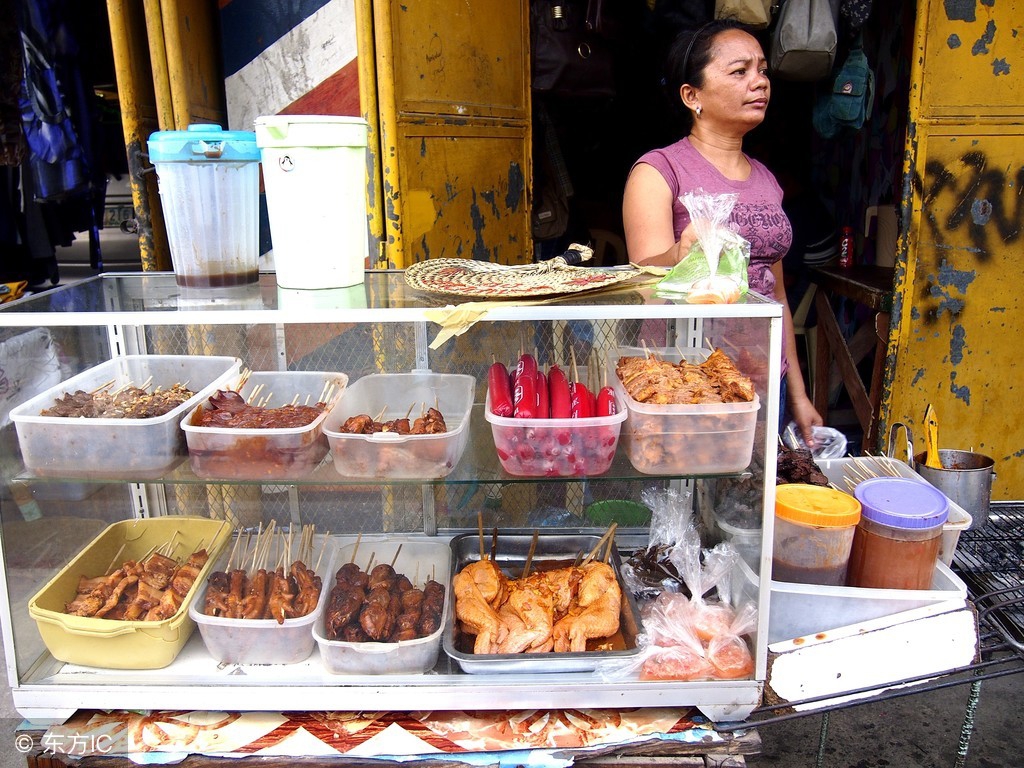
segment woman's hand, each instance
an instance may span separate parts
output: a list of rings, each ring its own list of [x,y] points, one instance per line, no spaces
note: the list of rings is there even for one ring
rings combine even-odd
[[[804,391],[803,393],[791,393],[789,405],[791,415],[798,428],[801,437],[808,448],[813,449],[815,444],[813,428],[823,426],[823,420]]]

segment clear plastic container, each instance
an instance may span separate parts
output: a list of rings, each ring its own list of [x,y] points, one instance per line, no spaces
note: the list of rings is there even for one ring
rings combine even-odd
[[[186,452],[186,443],[179,422],[185,413],[236,378],[242,364],[238,358],[222,356],[139,355],[113,359],[80,373],[11,410],[26,466],[38,474],[52,476],[145,479],[157,476],[175,464]],[[59,397],[80,390],[90,392],[110,382],[112,390],[129,385],[146,386],[147,391],[186,383],[196,395],[160,417],[136,419],[110,418],[76,418],[41,416],[41,411],[52,406]]]
[[[966,584],[943,563],[938,562],[933,570],[932,579],[927,588],[922,590],[878,589],[777,582],[771,582],[771,606],[769,622],[769,643],[828,631],[837,628],[870,621],[948,602],[962,603],[968,594]]]
[[[503,469],[511,475],[531,477],[594,476],[608,471],[615,456],[622,424],[627,418],[621,394],[617,395],[618,412],[610,416],[579,419],[565,418],[529,419],[497,416],[491,412],[489,391],[486,398],[485,419],[491,424],[492,434],[499,461]]]
[[[206,579],[189,607],[189,615],[198,628],[208,652],[219,663],[248,664],[293,664],[307,659],[316,646],[312,631],[314,623],[320,619],[333,581],[333,573],[330,569],[335,552],[329,541],[324,551],[324,536],[316,536],[313,549],[320,561],[320,567],[315,569],[322,582],[320,597],[315,609],[305,616],[285,619],[280,625],[275,619],[238,619],[208,616],[202,612],[208,584]],[[219,559],[215,570],[225,570],[228,559],[226,555]],[[307,567],[316,567],[316,562],[306,562]]]
[[[431,578],[445,586],[444,605],[438,630],[425,637],[397,642],[350,642],[326,639],[324,627],[324,613],[313,626],[313,634],[319,648],[322,661],[327,671],[333,674],[352,675],[423,674],[433,669],[438,659],[443,631],[451,605],[449,574],[451,557],[448,542],[390,536],[385,539],[363,538],[359,544],[348,544],[337,549],[325,582],[328,589],[333,587],[337,570],[344,564],[353,561],[365,571],[370,555],[374,555],[373,563],[390,563],[397,573],[407,576],[415,587],[422,588]]]
[[[854,532],[861,516],[861,503],[851,495],[831,488],[806,484],[784,484],[776,487],[775,520],[773,548],[772,579],[776,581],[826,585],[845,585]]]
[[[259,254],[259,153],[254,132],[224,130],[217,124],[192,124],[184,131],[159,131],[152,134],[148,142],[150,160],[156,168],[160,198],[165,221],[172,263],[178,286],[212,288],[251,284],[258,280]]]
[[[854,491],[863,508],[862,518],[857,528],[850,557],[848,580],[850,586],[875,588],[920,590],[929,588],[940,548],[943,528],[948,516],[948,499],[932,486],[906,478],[878,477],[860,483]]]
[[[923,483],[927,482],[906,463],[894,458],[874,455],[866,465],[862,457],[848,457],[837,459],[818,460],[817,464],[821,470],[832,483],[838,487],[854,487],[862,481],[866,472],[874,476],[885,474],[904,477]],[[951,565],[962,531],[969,529],[972,525],[972,516],[952,500],[949,500],[947,521],[943,524],[938,559],[947,566]]]
[[[475,379],[467,375],[415,371],[401,374],[371,374],[352,382],[322,425],[328,439],[335,468],[339,474],[348,477],[387,479],[438,479],[450,474],[463,454],[469,438],[469,426],[475,390]],[[444,417],[448,432],[438,434],[412,435],[384,432],[369,435],[340,432],[340,427],[350,416],[367,415],[383,422],[408,416],[412,420],[428,407],[436,408]]]
[[[349,378],[345,374],[336,372],[272,371],[252,372],[240,393],[248,402],[256,387],[263,387],[258,391],[257,402],[269,397],[265,404],[268,409],[291,404],[313,404],[328,395],[327,407],[315,420],[306,426],[283,428],[240,428],[195,426],[190,423],[203,403],[198,404],[180,422],[185,434],[192,470],[198,477],[255,480],[280,480],[304,476],[313,471],[327,455],[329,446],[321,426],[343,394]]]
[[[753,450],[755,427],[760,403],[757,397],[751,402],[698,405],[656,405],[639,402],[628,395],[615,370],[615,361],[609,361],[608,378],[625,404],[627,417],[622,430],[622,444],[630,462],[637,471],[647,474],[717,474],[743,471],[750,463]],[[707,357],[706,352],[700,350],[684,351],[683,356],[676,350],[649,350],[628,347],[619,349],[619,356],[644,356],[649,351],[666,360],[677,362],[684,357],[691,362],[698,363]]]

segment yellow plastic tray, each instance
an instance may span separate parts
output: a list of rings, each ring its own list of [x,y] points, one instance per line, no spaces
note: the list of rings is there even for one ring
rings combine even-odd
[[[231,535],[232,528],[228,522],[198,517],[168,516],[158,518],[124,521],[110,525],[37,593],[29,602],[28,611],[36,623],[47,649],[58,660],[79,665],[123,669],[155,669],[167,666],[173,661],[196,626],[188,615],[188,606],[193,596],[206,579]],[[74,599],[80,576],[92,577],[106,573],[116,558],[116,567],[128,559],[138,560],[173,539],[176,547],[172,556],[183,561],[202,545],[210,556],[176,614],[163,621],[123,621],[74,616],[64,613],[64,605]]]

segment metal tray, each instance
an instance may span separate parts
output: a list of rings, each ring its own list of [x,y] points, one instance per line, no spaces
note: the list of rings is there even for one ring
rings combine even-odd
[[[632,595],[623,582],[619,555],[616,549],[609,561],[618,579],[622,595],[619,632],[612,639],[615,650],[533,654],[474,654],[464,641],[473,637],[459,632],[454,606],[447,614],[443,643],[444,650],[466,673],[477,674],[508,673],[552,673],[593,671],[600,661],[629,658],[639,653],[637,637],[642,631],[642,624]],[[598,542],[601,536],[577,533],[539,534],[530,570],[569,566],[580,553],[588,553]],[[496,532],[496,547],[488,540],[494,551],[489,554],[506,575],[517,576],[525,564],[533,538],[531,534]],[[478,534],[461,534],[451,540],[451,585],[456,573],[469,563],[480,560],[481,543]]]

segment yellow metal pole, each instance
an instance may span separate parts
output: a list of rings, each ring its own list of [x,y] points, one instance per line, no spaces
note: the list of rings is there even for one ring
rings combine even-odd
[[[170,80],[168,70],[166,45],[161,7],[161,0],[144,0],[146,27],[146,37],[149,49],[158,125],[160,130],[175,130],[174,111],[171,96]]]
[[[150,133],[158,128],[158,123],[154,101],[154,85],[150,59],[147,54],[145,17],[142,6],[137,0],[107,0],[108,20],[110,30],[119,103],[135,216],[138,223],[141,266],[146,271],[171,269],[162,214],[159,204],[151,205],[158,197],[155,177],[145,160],[147,139]]]
[[[401,222],[403,202],[399,193],[398,155],[396,145],[399,136],[397,106],[395,86],[394,32],[390,12],[392,3],[379,0],[374,6],[374,24],[375,58],[380,140],[380,153],[382,169],[382,184],[381,193],[384,216],[383,226],[384,244],[384,267],[401,268],[407,267]]]
[[[355,9],[357,48],[357,60],[361,114],[369,125],[367,183],[366,195],[372,259],[371,263],[374,268],[387,268],[387,259],[384,246],[384,220],[381,196],[382,185],[380,116],[377,92],[377,72],[375,54],[372,0],[355,0]]]

